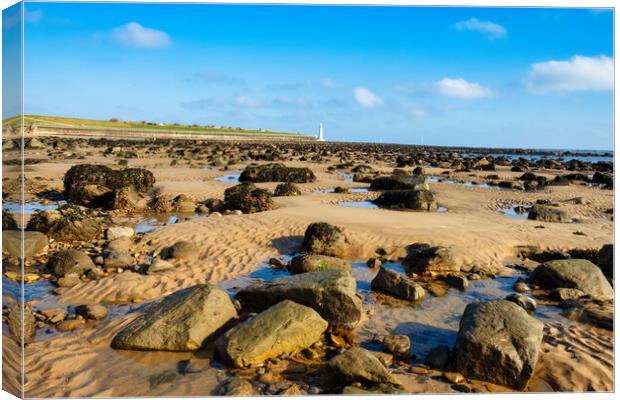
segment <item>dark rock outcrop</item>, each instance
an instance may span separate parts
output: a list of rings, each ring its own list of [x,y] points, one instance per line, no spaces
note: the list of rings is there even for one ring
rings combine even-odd
[[[341,228],[324,222],[317,222],[309,225],[306,229],[301,247],[301,251],[306,253],[315,254],[338,257],[342,257],[346,252],[346,248],[349,243]]]
[[[82,164],[71,167],[64,176],[64,190],[65,198],[72,202],[89,207],[97,207],[112,208],[114,201],[116,192],[124,188],[132,186],[137,193],[143,193],[153,188],[155,181],[154,175],[150,171],[139,168],[135,168],[120,170],[115,170],[103,165]]]
[[[314,182],[316,178],[313,172],[308,168],[298,168],[288,167],[280,163],[273,163],[256,166],[248,166],[241,174],[239,180],[241,182],[278,182],[303,183]]]
[[[391,207],[410,210],[431,212],[437,210],[437,204],[431,191],[424,189],[420,189],[416,190],[392,190],[384,192],[376,199],[374,201],[375,204],[386,207]]]
[[[225,190],[224,207],[230,210],[239,210],[246,214],[266,211],[276,208],[275,203],[273,202],[271,193],[267,190],[258,188],[251,183],[243,183],[229,188]]]

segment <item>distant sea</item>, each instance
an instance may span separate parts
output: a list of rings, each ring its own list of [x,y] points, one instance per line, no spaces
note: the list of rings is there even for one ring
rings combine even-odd
[[[528,149],[528,153],[542,153],[540,154],[528,154],[506,153],[498,153],[464,152],[461,154],[472,156],[482,156],[505,157],[512,160],[522,158],[529,160],[550,159],[565,161],[569,161],[573,159],[584,162],[591,162],[593,163],[603,161],[613,162],[613,150],[585,150],[563,149]],[[572,153],[567,155],[566,153]]]

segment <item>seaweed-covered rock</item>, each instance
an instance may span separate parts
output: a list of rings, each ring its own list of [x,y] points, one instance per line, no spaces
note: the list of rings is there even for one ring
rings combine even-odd
[[[271,210],[276,207],[272,199],[271,193],[268,190],[257,188],[251,183],[243,183],[226,189],[224,194],[225,196],[224,203],[226,208],[232,210],[240,210],[244,213],[253,213]]]
[[[299,188],[295,184],[287,182],[288,183],[282,183],[277,185],[274,191],[274,196],[276,197],[289,196],[300,196],[301,192]]]
[[[309,225],[306,229],[301,247],[301,251],[306,253],[315,254],[338,257],[342,257],[346,252],[346,248],[349,243],[341,228],[324,222],[317,222]]]
[[[356,294],[356,281],[348,272],[336,269],[325,269],[327,270],[316,271],[293,275],[288,277],[259,282],[241,290],[236,296],[241,303],[244,310],[251,311],[261,311],[283,300],[289,300],[312,308],[332,325],[340,326],[353,327],[359,322],[361,315],[361,301]]]
[[[425,211],[429,212],[437,210],[437,204],[431,191],[424,189],[420,189],[418,190],[392,190],[384,192],[376,199],[375,198],[374,203],[381,206],[390,207],[419,211]]]
[[[428,190],[428,186],[425,182],[424,176],[420,175],[394,175],[390,176],[384,176],[373,179],[370,185],[370,190]]]
[[[223,290],[209,284],[200,284],[176,292],[158,301],[151,303],[142,309],[139,316],[119,332],[112,341],[112,347],[118,349],[184,351],[191,351],[201,348],[204,342],[211,339],[237,317],[237,312],[228,294]]]
[[[529,315],[523,308],[512,302],[504,300],[468,304],[461,319],[455,350],[455,364],[456,370],[468,378],[477,379],[511,387],[517,389],[523,389],[527,384],[533,373],[537,362],[540,345],[543,337],[543,323]]]
[[[37,231],[45,233],[49,237],[61,242],[85,241],[89,241],[98,237],[106,225],[110,223],[109,217],[105,215],[89,209],[79,206],[68,204],[61,207],[57,210],[43,210],[33,213],[26,227],[27,231]]]
[[[155,181],[154,175],[150,171],[139,168],[135,168],[120,170],[115,170],[103,165],[82,164],[71,167],[64,176],[64,184],[65,198],[68,200],[78,204],[90,207],[102,207],[111,208],[113,204],[116,191],[131,186],[139,193],[143,193],[153,188]]]
[[[273,163],[256,166],[248,166],[241,174],[239,180],[241,182],[278,182],[303,183],[314,182],[316,178],[313,172],[308,168],[298,168],[288,167],[280,163]]]
[[[613,289],[603,274],[599,267],[587,260],[579,259],[568,259],[566,260],[556,260],[543,263],[530,273],[529,277],[532,282],[551,289],[560,288],[571,288],[578,289],[595,299],[604,300],[609,300],[613,299]]]
[[[225,361],[236,367],[245,367],[258,364],[272,358],[285,354],[292,354],[307,348],[317,341],[328,327],[328,323],[313,309],[288,300],[284,300],[238,325],[224,335],[218,342],[217,351]]]

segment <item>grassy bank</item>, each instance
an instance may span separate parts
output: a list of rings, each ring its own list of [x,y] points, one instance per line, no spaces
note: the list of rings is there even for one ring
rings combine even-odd
[[[168,124],[145,121],[123,121],[115,119],[105,120],[98,120],[52,116],[24,115],[24,122],[26,126],[34,124],[41,126],[51,126],[73,128],[102,129],[151,131],[164,132],[185,132],[195,134],[225,134],[263,136],[273,136],[304,137],[309,136],[299,133],[279,132],[263,130],[237,128],[233,127],[206,126],[179,124]],[[3,120],[3,126],[9,125],[16,126],[20,123],[21,118],[18,116]]]

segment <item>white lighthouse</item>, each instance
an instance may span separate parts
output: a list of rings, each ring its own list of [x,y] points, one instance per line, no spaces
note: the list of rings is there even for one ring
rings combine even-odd
[[[323,134],[323,125],[324,124],[320,123],[319,128],[319,133],[317,141],[322,142],[326,141],[325,140]]]

